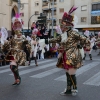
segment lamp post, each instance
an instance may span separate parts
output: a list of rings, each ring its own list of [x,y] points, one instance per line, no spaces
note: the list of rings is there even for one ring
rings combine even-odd
[[[31,18],[36,14],[34,14],[29,18],[28,23],[28,35],[29,33],[29,26]]]
[[[54,24],[54,0],[52,2],[52,34],[54,37],[54,32],[53,28]]]

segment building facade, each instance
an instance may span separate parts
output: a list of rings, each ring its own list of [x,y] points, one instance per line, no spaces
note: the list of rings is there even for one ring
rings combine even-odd
[[[20,6],[19,10],[21,15],[21,17],[24,22],[24,29],[28,29],[28,23],[30,28],[33,21],[37,21],[40,14],[40,13],[44,13],[46,15],[47,19],[47,24],[48,28],[52,29],[52,18],[54,22],[54,27],[53,25],[54,29],[57,24],[58,26],[60,22],[63,14],[64,12],[68,12],[70,8],[74,5],[75,6],[79,8],[72,14],[76,16],[77,20],[75,26],[75,28],[79,29],[80,32],[85,32],[83,31],[88,30],[92,33],[100,31],[100,0],[54,0],[54,4],[54,6],[52,2],[53,0],[20,0]],[[11,20],[14,15],[18,12],[18,0],[0,0],[0,27],[6,27],[10,32],[11,30]],[[52,8],[54,7],[53,11],[54,9],[53,18],[52,15]]]
[[[15,17],[15,13],[19,12],[18,11],[17,2],[16,0],[0,0],[0,27],[4,27],[7,28],[8,32],[11,32],[11,28],[12,30],[11,25],[11,20],[14,15]]]
[[[75,11],[75,14],[78,18],[78,22],[76,26],[75,27],[76,29],[77,27],[80,31],[85,32],[83,31],[88,30],[92,33],[98,33],[100,30],[100,0],[76,0],[73,2],[75,3],[73,4],[79,8]]]

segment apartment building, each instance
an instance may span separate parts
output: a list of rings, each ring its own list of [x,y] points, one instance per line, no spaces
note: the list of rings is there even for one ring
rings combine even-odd
[[[75,27],[79,29],[79,31],[85,32],[83,31],[88,30],[92,33],[95,33],[93,32],[98,33],[100,30],[100,0],[75,0],[74,2],[75,6],[79,7],[78,8],[76,12],[75,10],[75,14],[78,18],[78,22],[76,26]]]
[[[42,5],[42,9],[44,14],[46,14],[47,18],[48,25],[51,29],[52,23],[52,18],[54,21],[54,27],[60,23],[62,16],[65,11],[68,11],[72,4],[72,2],[68,0],[55,0],[54,1],[54,6],[52,1],[54,0],[44,0],[43,0]],[[52,15],[52,8],[55,8],[53,9],[54,11],[53,18]]]
[[[54,27],[60,23],[62,16],[64,12],[68,12],[69,10],[72,6],[73,5],[79,8],[72,14],[75,15],[77,18],[77,22],[76,20],[75,28],[79,29],[80,32],[85,32],[83,31],[88,30],[92,33],[100,31],[100,0],[54,0],[54,6],[53,5],[52,0],[20,0],[21,2],[20,7],[19,11],[20,9],[21,18],[23,19],[24,23],[24,29],[28,29],[28,21],[30,25],[30,27],[33,21],[37,21],[39,19],[37,19],[40,13],[44,13],[47,17],[48,28],[52,28],[52,8],[54,7],[54,13],[53,17],[54,23]],[[11,19],[18,11],[18,6],[17,4],[18,0],[0,0],[0,27],[4,26],[5,27],[9,30],[11,31]],[[29,21],[30,19],[30,23]]]
[[[54,0],[54,26],[59,24],[61,20],[63,13],[67,11],[68,12],[70,8],[74,5],[75,6],[79,8],[72,14],[75,15],[77,19],[76,20],[78,21],[74,22],[77,24],[75,24],[75,28],[79,29],[80,32],[85,32],[83,31],[88,30],[92,33],[95,33],[93,32],[98,33],[100,30],[100,0]],[[43,0],[42,8],[43,12],[47,14],[49,20],[50,19],[52,18],[52,0]],[[50,22],[51,24],[51,21]]]

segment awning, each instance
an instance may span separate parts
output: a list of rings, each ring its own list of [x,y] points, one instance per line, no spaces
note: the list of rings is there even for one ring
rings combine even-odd
[[[94,16],[100,16],[100,10],[96,11],[91,11],[91,15]]]

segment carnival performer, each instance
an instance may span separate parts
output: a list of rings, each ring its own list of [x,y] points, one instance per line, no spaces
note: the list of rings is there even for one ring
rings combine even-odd
[[[84,47],[84,56],[83,60],[85,60],[86,56],[86,53],[88,53],[91,61],[92,59],[92,54],[91,53],[93,49],[93,47],[95,43],[96,39],[92,36],[89,35],[89,31],[86,30],[84,34],[88,39],[89,37],[90,42],[90,46],[89,44],[85,44]]]
[[[100,55],[100,33],[99,31],[98,36],[95,43],[96,43],[97,47],[98,47],[99,51],[98,55]]]
[[[34,57],[35,62],[36,66],[38,66],[37,61],[36,54],[37,56],[37,46],[38,42],[36,36],[37,38],[37,36],[38,31],[36,27],[35,30],[34,28],[32,33],[31,40],[31,57]]]
[[[76,70],[82,66],[82,56],[80,50],[79,50],[81,46],[83,46],[85,44],[90,43],[88,39],[85,37],[81,35],[76,31],[75,31],[72,29],[74,25],[73,25],[72,21],[73,21],[74,16],[71,15],[73,11],[75,11],[77,8],[73,6],[69,11],[68,14],[66,11],[64,14],[62,18],[62,20],[60,26],[63,34],[64,33],[66,32],[66,40],[62,41],[64,37],[62,37],[62,34],[56,38],[53,38],[49,40],[49,43],[56,43],[56,42],[60,44],[60,46],[58,50],[59,50],[58,61],[56,66],[59,68],[62,68],[66,70],[67,84],[67,89],[63,92],[59,93],[62,95],[66,95],[69,94],[76,95],[78,91],[77,88],[77,82],[76,77],[75,73],[76,75]],[[79,45],[80,42],[80,47]]]
[[[7,42],[4,43],[3,47],[3,51],[5,51],[6,49],[7,53],[5,59],[5,60],[10,61],[10,68],[14,75],[15,79],[15,82],[11,85],[19,85],[21,82],[21,77],[19,75],[18,66],[20,66],[25,65],[26,59],[26,53],[22,50],[25,48],[23,48],[25,43],[24,43],[26,40],[24,36],[23,38],[23,35],[21,33],[22,25],[21,21],[20,16],[19,14],[16,14],[16,16],[12,18],[12,24],[13,22],[12,27],[13,28],[15,35],[14,33],[14,37]]]

